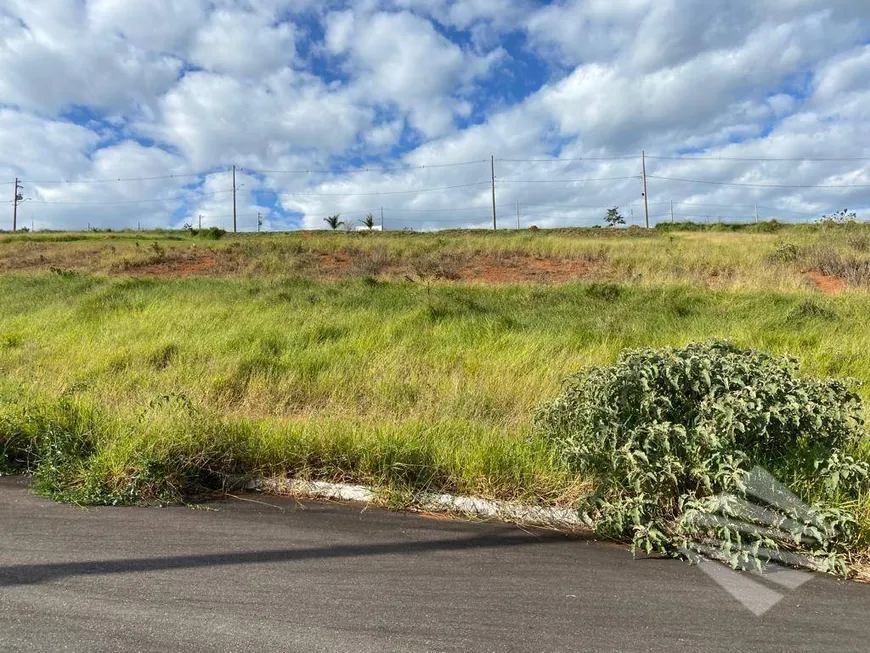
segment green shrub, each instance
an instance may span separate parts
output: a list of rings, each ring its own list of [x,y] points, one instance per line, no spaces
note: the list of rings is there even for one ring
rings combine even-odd
[[[794,262],[799,258],[801,251],[795,244],[785,242],[779,245],[772,253],[768,255],[766,259],[769,263],[778,264],[785,264]]]
[[[643,349],[625,351],[614,365],[589,368],[567,380],[563,394],[539,412],[538,426],[543,436],[551,441],[572,468],[593,481],[594,490],[585,507],[587,519],[601,535],[633,539],[634,548],[676,555],[700,541],[725,540],[729,549],[757,563],[759,548],[795,550],[824,558],[830,568],[845,569],[840,553],[854,543],[854,518],[829,506],[846,503],[866,490],[867,466],[850,457],[863,434],[863,412],[859,396],[844,382],[799,377],[795,360],[739,348],[727,342],[713,341],[681,348]],[[746,475],[757,466],[763,467],[806,501],[813,503],[837,529],[808,551],[801,536],[812,524],[801,522],[789,543],[728,528],[698,528],[698,520],[685,517],[717,512],[716,495],[745,496]]]
[[[203,229],[190,229],[190,234],[193,236],[208,240],[219,240],[228,233],[223,229],[215,227],[210,227]]]

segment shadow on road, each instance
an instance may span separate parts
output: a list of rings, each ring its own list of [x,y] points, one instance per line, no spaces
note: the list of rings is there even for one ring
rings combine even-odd
[[[404,555],[442,551],[454,551],[550,544],[569,541],[569,537],[563,534],[553,533],[532,534],[521,531],[494,534],[490,533],[468,538],[455,538],[424,541],[257,551],[173,556],[149,558],[134,558],[100,561],[96,560],[56,563],[12,565],[0,567],[0,587],[40,584],[72,576],[89,576],[252,564],[294,562],[316,559],[343,558],[385,555]]]

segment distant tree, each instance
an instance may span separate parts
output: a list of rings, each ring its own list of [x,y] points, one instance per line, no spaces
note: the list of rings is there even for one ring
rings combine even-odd
[[[618,206],[608,209],[604,218],[604,221],[608,227],[613,227],[617,225],[625,224],[625,219],[619,212]]]
[[[361,222],[362,224],[370,230],[374,228],[375,222],[373,215],[369,212]]]
[[[332,230],[335,230],[346,223],[340,220],[340,214],[335,214],[323,219],[329,225]]]
[[[853,222],[857,221],[857,215],[855,211],[850,212],[847,208],[843,210],[822,216],[818,222],[829,224],[844,224],[848,222]]]

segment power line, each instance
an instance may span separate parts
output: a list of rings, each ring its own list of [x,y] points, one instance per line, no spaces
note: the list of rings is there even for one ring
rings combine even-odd
[[[391,172],[398,171],[419,170],[433,168],[441,168],[462,166],[487,163],[487,160],[476,160],[441,164],[429,164],[413,166],[373,167],[351,168],[342,170],[340,169],[308,169],[286,170],[240,168],[241,171],[262,174],[350,174],[360,172]]]
[[[483,206],[481,207],[447,208],[427,209],[397,208],[383,207],[385,211],[398,212],[398,211],[405,212],[453,212],[472,211],[483,210],[490,211],[491,207],[489,206]],[[500,204],[496,206],[499,208],[513,207],[515,204]]]
[[[707,207],[716,208],[751,208],[757,206],[754,204],[721,204],[705,203],[683,202],[674,202],[675,206]],[[758,208],[763,208],[768,210],[784,212],[810,216],[817,214],[792,210],[783,208],[758,205]]]
[[[714,185],[742,187],[773,188],[801,189],[804,188],[870,188],[870,183],[866,184],[816,185],[799,185],[777,184],[740,183],[736,182],[724,182],[676,178],[648,175],[648,178],[671,181],[690,183],[696,183]]]
[[[659,156],[647,155],[647,158],[653,159],[672,160],[699,161],[774,161],[793,162],[798,161],[821,162],[852,161],[870,161],[870,157],[762,157],[708,157],[702,156],[698,157],[692,156]]]
[[[147,177],[123,178],[90,179],[68,180],[23,180],[22,183],[39,184],[45,185],[50,184],[92,184],[122,182],[133,181],[142,181],[161,180],[179,178],[187,178],[198,177],[223,171],[219,170],[218,171],[182,174],[175,174]]]
[[[556,163],[566,162],[587,161],[600,161],[629,160],[640,159],[640,155],[630,155],[626,156],[592,157],[560,158],[537,158],[523,159],[501,158],[495,158],[499,162],[533,162]]]
[[[232,190],[227,190],[223,191],[217,191],[206,193],[192,194],[166,198],[145,199],[135,200],[101,201],[97,202],[57,201],[35,200],[30,200],[35,204],[70,205],[108,205],[129,204],[171,202],[189,199],[198,199],[198,198],[232,192]]]
[[[594,210],[610,208],[612,205],[606,207],[599,205],[584,205],[568,202],[570,203],[561,203],[555,204],[543,203],[545,204],[520,202],[520,207],[533,208],[569,208]],[[619,206],[633,207],[638,205],[640,201],[636,200],[632,202],[619,204]]]
[[[632,179],[639,179],[640,175],[635,175],[631,176],[613,177],[577,179],[555,180],[525,180],[503,179],[497,180],[501,183],[578,183],[604,181],[614,181]]]
[[[396,195],[422,193],[472,187],[474,186],[489,185],[491,181],[487,181],[449,186],[401,191],[387,191],[364,193],[311,193],[291,191],[279,191],[278,193],[282,195],[299,196],[326,197],[338,197]]]

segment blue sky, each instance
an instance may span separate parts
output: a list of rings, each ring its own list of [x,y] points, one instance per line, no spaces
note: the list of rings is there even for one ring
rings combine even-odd
[[[669,219],[672,200],[677,219],[752,219],[756,203],[763,218],[810,219],[846,206],[863,212],[870,204],[870,10],[867,1],[765,0],[566,0],[544,3],[521,0],[368,0],[350,3],[297,0],[6,0],[0,14],[0,194],[16,176],[26,181],[21,223],[42,228],[177,226],[198,221],[229,228],[232,222],[231,165],[237,166],[239,228],[253,230],[262,212],[266,229],[321,228],[325,216],[339,212],[351,222],[384,208],[388,228],[430,228],[491,225],[490,156],[495,155],[499,211],[505,225],[515,226],[518,201],[523,225],[599,224],[606,208],[615,205],[641,221],[640,152],[646,150],[652,220]]]

